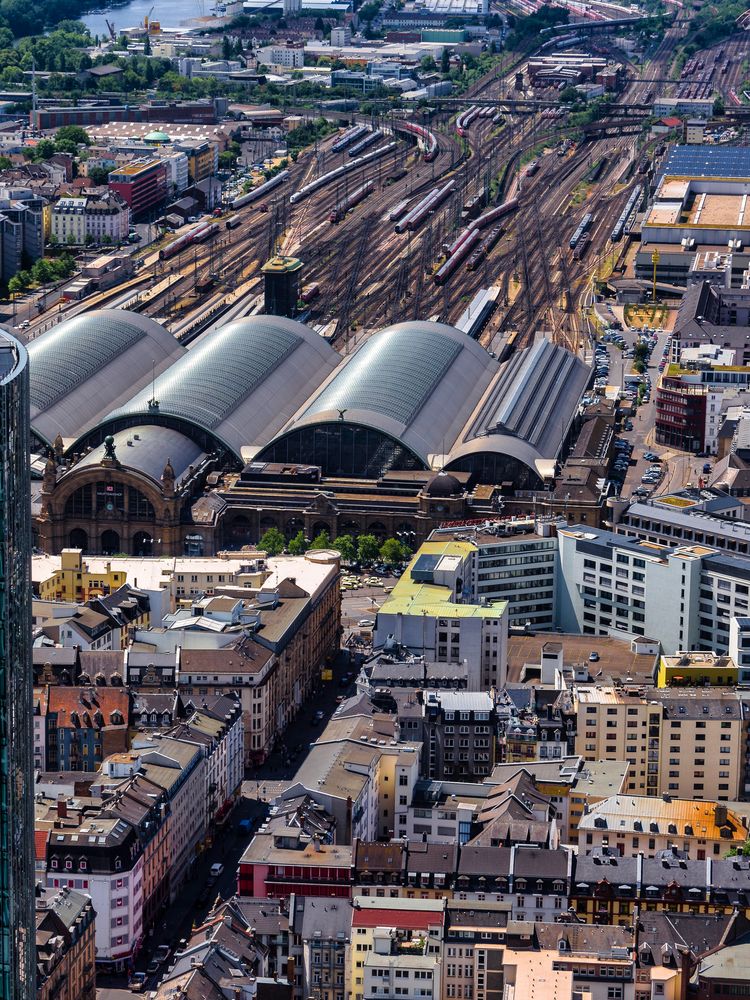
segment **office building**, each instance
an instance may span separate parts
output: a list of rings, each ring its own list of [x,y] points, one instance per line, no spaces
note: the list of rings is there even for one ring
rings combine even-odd
[[[167,176],[167,169],[164,163],[155,159],[144,159],[135,161],[111,172],[109,176],[109,189],[123,199],[129,207],[133,220],[143,218],[159,209],[165,201],[168,195]]]
[[[0,828],[0,995],[6,1000],[28,1000],[35,992],[34,915],[32,724],[31,609],[30,565],[31,559],[29,453],[29,390],[27,353],[22,345],[8,334],[0,334],[0,539],[2,566],[0,581],[0,715]]]

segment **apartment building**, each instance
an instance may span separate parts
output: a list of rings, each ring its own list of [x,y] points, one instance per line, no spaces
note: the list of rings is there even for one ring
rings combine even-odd
[[[423,721],[422,774],[432,779],[454,778],[460,782],[488,776],[496,760],[497,717],[493,697],[490,693],[474,692],[436,692],[427,692],[422,699]]]
[[[127,239],[130,226],[130,210],[127,202],[112,190],[99,197],[70,197],[60,198],[51,209],[51,236],[54,242],[79,246],[89,243],[120,243]]]
[[[362,962],[362,1000],[380,1000],[398,995],[408,1000],[441,1000],[441,961],[438,948],[431,951],[431,943],[416,934],[408,937],[388,927],[378,927],[372,933],[372,947]],[[355,975],[355,985],[359,978]]]
[[[472,565],[476,550],[472,542],[450,541],[425,541],[378,613],[373,645],[378,647],[392,640],[432,662],[467,663],[469,668],[468,690],[479,691],[503,685],[506,679],[508,607],[504,600],[494,604],[472,603],[471,588]]]
[[[650,858],[639,852],[633,856],[619,857],[616,853],[604,850],[577,856],[575,878],[570,890],[570,904],[579,919],[590,923],[631,924],[636,907],[641,912],[667,912],[671,914],[694,914],[704,916],[728,916],[736,909],[746,917],[750,914],[750,860],[744,857],[730,858],[708,857],[703,860],[685,858],[683,852],[670,850]]]
[[[48,209],[47,202],[28,188],[8,188],[0,191],[0,273],[3,283],[7,283],[10,278],[24,267],[27,261],[34,261],[44,256],[45,234],[45,213]]]
[[[49,833],[46,848],[45,886],[54,889],[70,888],[86,893],[91,899],[95,912],[100,915],[96,922],[95,942],[97,963],[104,968],[121,971],[136,953],[143,936],[143,851],[135,830],[130,824],[119,818],[89,817],[79,816],[79,824],[60,826]]]
[[[130,714],[130,692],[124,687],[73,687],[56,684],[49,684],[35,692],[36,711],[35,720],[35,758],[50,771],[73,771],[95,772],[108,754],[125,751],[128,746],[128,729]]]
[[[201,748],[191,743],[158,734],[134,737],[130,752],[111,756],[104,761],[98,782],[103,794],[116,791],[122,781],[139,774],[166,792],[169,809],[168,840],[169,858],[168,862],[170,902],[176,897],[180,888],[190,875],[197,855],[198,846],[207,833],[207,808],[205,774],[206,761]]]
[[[348,899],[351,893],[352,847],[345,844],[327,844],[298,831],[289,830],[275,833],[257,832],[240,859],[238,873],[238,895],[253,898],[288,898],[292,895],[299,896],[332,897]]]
[[[731,801],[738,799],[745,783],[741,749],[744,745],[742,710],[735,693],[731,690],[678,688],[656,689],[587,684],[576,686],[573,694],[577,709],[576,751],[586,760],[630,761],[626,791],[649,796],[669,795],[677,798]]]
[[[36,934],[37,1000],[95,1000],[95,912],[89,895],[66,888],[62,889],[42,889],[36,895]]]
[[[114,793],[104,801],[101,815],[126,820],[135,830],[143,849],[143,929],[152,927],[169,899],[170,863],[170,817],[167,791],[139,773],[119,785]]]
[[[746,615],[750,591],[750,560],[697,544],[672,546],[633,539],[585,526],[559,530],[560,577],[558,587],[557,620],[564,630],[593,635],[612,634],[658,637],[665,653],[672,654],[682,650],[709,649],[721,654],[728,651],[731,618]]]
[[[416,1000],[420,997],[440,997],[440,972],[439,961],[442,948],[445,899],[383,899],[355,896],[353,902],[351,942],[347,975],[347,989],[353,1000],[394,996],[396,978],[408,983],[408,1000]],[[419,989],[430,991],[420,995]],[[372,992],[378,985],[378,994]]]
[[[506,929],[510,916],[510,905],[491,902],[449,900],[446,909],[443,956],[442,1000],[503,1000],[504,983],[503,968]]]
[[[623,856],[640,851],[650,858],[675,847],[687,857],[696,860],[723,857],[731,847],[740,847],[747,839],[746,820],[723,803],[631,795],[612,796],[592,806],[579,821],[579,850],[591,853],[607,848]]]
[[[290,940],[299,940],[299,959],[295,959],[296,986],[301,997],[317,996],[322,1000],[344,1000],[346,969],[346,958],[351,935],[352,905],[350,900],[303,896],[296,894],[290,898],[289,913]],[[257,927],[255,918],[252,926]]]
[[[157,159],[144,158],[115,169],[110,173],[108,183],[110,190],[120,196],[129,207],[133,220],[138,220],[159,209],[165,201],[168,193],[167,180],[167,169],[164,163]]]

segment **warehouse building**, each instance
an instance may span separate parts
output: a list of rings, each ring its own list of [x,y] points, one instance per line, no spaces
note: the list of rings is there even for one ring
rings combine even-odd
[[[651,280],[653,273],[652,252],[658,249],[657,279],[682,284],[703,277],[723,282],[729,287],[740,282],[750,263],[750,147],[680,145],[672,150],[657,184],[654,196],[641,224],[641,246],[636,255],[635,272],[637,278]]]

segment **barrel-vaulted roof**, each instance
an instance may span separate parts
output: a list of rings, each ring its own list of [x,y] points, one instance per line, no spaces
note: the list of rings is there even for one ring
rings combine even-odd
[[[187,352],[166,329],[152,319],[123,310],[108,309],[89,312],[59,324],[29,343],[31,419],[32,430],[41,440],[52,443],[59,432],[64,439],[75,439],[90,429],[113,407],[126,400]]]

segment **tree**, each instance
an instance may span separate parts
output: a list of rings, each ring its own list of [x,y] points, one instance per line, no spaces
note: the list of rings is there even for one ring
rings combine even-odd
[[[271,556],[277,555],[284,550],[286,543],[284,535],[275,527],[271,527],[264,532],[259,541],[259,548]]]
[[[331,548],[331,542],[329,533],[325,530],[322,530],[313,540],[309,547],[311,550],[326,549]]]
[[[409,554],[409,550],[397,539],[393,538],[388,538],[380,548],[380,555],[384,562],[389,565],[393,565],[405,561]]]
[[[564,104],[573,104],[578,103],[581,99],[581,94],[575,89],[577,88],[570,86],[572,87],[566,87],[560,92],[559,97],[560,102]]]
[[[41,139],[31,151],[32,157],[36,160],[47,160],[53,156],[56,150],[56,144],[50,139]]]
[[[222,58],[227,61],[231,59],[232,53],[232,46],[231,39],[225,34],[222,39]]]
[[[358,558],[361,563],[371,563],[378,557],[379,549],[377,538],[371,534],[360,535],[358,540],[357,547]]]
[[[9,279],[8,286],[8,290],[11,296],[14,296],[20,294],[25,290],[22,282],[20,279],[18,273]]]
[[[332,546],[339,552],[344,563],[352,563],[356,560],[357,551],[352,535],[347,534],[337,537]]]
[[[437,68],[435,60],[432,55],[427,54],[422,57],[420,61],[420,66],[423,71],[428,72],[432,72]]]
[[[54,270],[50,262],[40,257],[32,266],[32,276],[35,282],[41,285],[51,282],[54,278]]]
[[[83,127],[75,125],[67,125],[59,128],[55,134],[55,146],[59,148],[58,143],[62,142],[88,146],[91,144],[91,140],[87,132]]]
[[[87,168],[87,176],[93,185],[102,185],[107,183],[110,172],[108,168],[97,166]]]
[[[440,67],[442,75],[447,75],[450,70],[450,56],[449,51],[447,46],[444,46],[442,51],[441,58],[441,63]]]
[[[302,555],[309,547],[309,543],[301,529],[295,537],[291,539],[288,545],[288,551],[293,555]]]
[[[145,37],[144,43],[143,54],[148,57],[151,53],[151,48],[150,37],[148,32]]]

